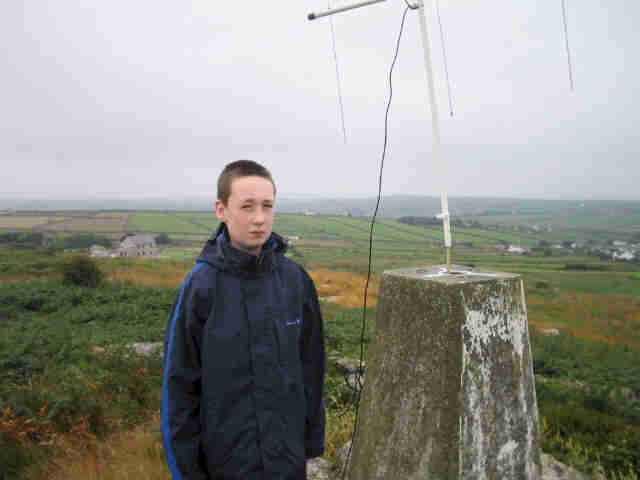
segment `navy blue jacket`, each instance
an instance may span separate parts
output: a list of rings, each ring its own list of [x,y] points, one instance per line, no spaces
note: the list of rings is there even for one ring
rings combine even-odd
[[[165,335],[165,358],[161,420],[167,460],[174,480],[208,479],[213,480],[301,480],[306,478],[306,459],[322,455],[325,441],[325,411],[323,399],[323,383],[325,360],[322,319],[314,284],[305,270],[284,255],[286,246],[280,236],[273,233],[257,257],[231,247],[226,228],[223,224],[205,246],[194,268],[186,277],[172,310]]]

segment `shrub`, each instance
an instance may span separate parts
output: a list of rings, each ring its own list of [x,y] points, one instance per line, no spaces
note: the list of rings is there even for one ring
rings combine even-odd
[[[434,217],[425,217],[409,216],[401,217],[397,219],[398,222],[414,226],[440,226],[442,221]]]
[[[11,247],[21,249],[32,249],[41,247],[43,245],[45,238],[43,233],[39,232],[26,232],[22,233],[18,232],[9,232],[7,233],[0,234],[0,243],[8,244]]]
[[[51,249],[64,250],[79,250],[88,249],[94,245],[99,245],[104,247],[107,249],[112,248],[112,241],[108,238],[91,233],[75,233],[68,236],[56,238],[50,245]]]
[[[600,271],[605,270],[605,267],[603,265],[585,264],[570,264],[570,263],[565,265],[564,269],[567,270],[580,270],[589,271],[587,270]]]
[[[581,445],[588,456],[587,463],[599,462],[606,471],[611,472],[624,470],[628,468],[637,471],[640,466],[640,431],[626,425],[623,419],[586,408],[571,402],[563,404],[543,401],[538,404],[541,416],[548,431],[541,438],[543,450],[554,454],[559,460],[567,462],[567,452],[556,444],[558,439],[572,440],[576,444]]]
[[[170,244],[170,239],[167,233],[161,233],[155,237],[156,244],[159,245],[166,245]]]
[[[63,283],[72,285],[92,287],[95,288],[103,283],[105,275],[94,260],[88,257],[80,256],[75,256],[63,264]]]

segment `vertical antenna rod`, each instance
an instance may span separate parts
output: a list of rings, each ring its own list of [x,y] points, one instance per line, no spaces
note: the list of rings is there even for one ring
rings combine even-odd
[[[443,220],[444,241],[447,268],[451,268],[451,251],[452,243],[451,239],[450,220],[447,191],[448,185],[448,171],[446,163],[441,159],[441,142],[438,110],[436,101],[428,33],[426,20],[425,1],[421,0],[419,7],[419,20],[423,46],[424,50],[424,57],[427,76],[429,99],[432,122],[433,150],[434,164],[440,168],[440,172],[442,185],[441,190],[441,213],[437,216]]]

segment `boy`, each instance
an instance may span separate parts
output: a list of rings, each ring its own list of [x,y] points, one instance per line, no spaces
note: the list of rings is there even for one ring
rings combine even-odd
[[[174,480],[306,480],[306,459],[323,455],[325,418],[323,395],[324,357],[323,323],[314,284],[306,271],[284,255],[286,245],[280,236],[272,232],[276,188],[269,171],[257,162],[241,160],[227,164],[219,178],[216,215],[222,223],[202,251],[195,266],[185,280],[172,310],[165,335],[165,359],[162,406],[162,429],[167,460]]]

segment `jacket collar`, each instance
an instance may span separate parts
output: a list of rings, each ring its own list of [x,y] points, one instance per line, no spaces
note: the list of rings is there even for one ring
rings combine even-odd
[[[272,270],[276,266],[278,254],[283,254],[286,250],[286,244],[280,235],[273,232],[263,246],[259,255],[252,255],[236,248],[231,245],[229,234],[226,224],[221,223],[216,231],[206,243],[197,261],[203,261],[211,264],[222,270],[251,273],[260,273]]]

